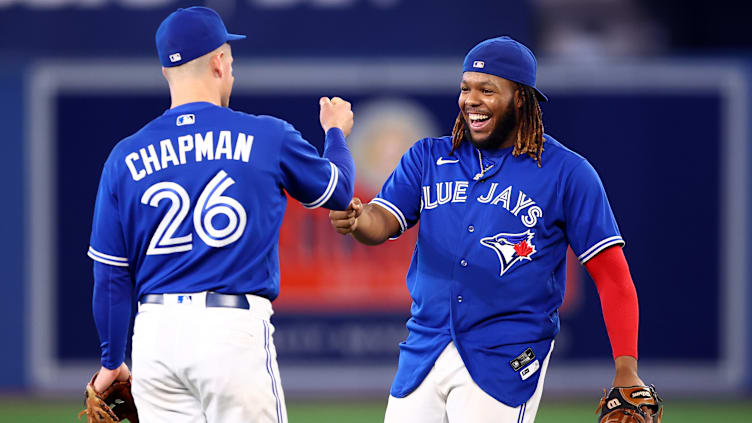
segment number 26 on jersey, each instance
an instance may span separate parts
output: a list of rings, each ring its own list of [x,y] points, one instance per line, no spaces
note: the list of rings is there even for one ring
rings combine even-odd
[[[247,215],[243,206],[236,200],[230,197],[222,195],[226,189],[236,182],[221,169],[201,192],[193,211],[193,221],[196,232],[203,242],[212,247],[223,247],[236,241],[244,232],[247,221]],[[193,234],[178,236],[175,233],[190,211],[190,198],[185,188],[175,182],[159,182],[149,187],[144,193],[141,199],[141,203],[148,206],[157,207],[160,202],[166,199],[172,203],[160,222],[149,244],[146,255],[168,254],[188,251],[193,248]],[[225,227],[219,229],[214,226],[212,219],[220,214],[227,217],[228,223]]]

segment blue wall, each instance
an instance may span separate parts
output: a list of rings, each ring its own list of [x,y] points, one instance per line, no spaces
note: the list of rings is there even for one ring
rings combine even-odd
[[[338,5],[328,6],[310,0],[286,1],[271,7],[269,2],[231,0],[210,2],[219,12],[230,32],[247,35],[248,39],[233,44],[233,48],[246,57],[259,56],[369,56],[380,55],[415,56],[455,54],[466,50],[482,39],[508,34],[528,44],[532,42],[532,8],[529,1],[474,0],[472,13],[462,1],[408,0],[344,0]],[[113,2],[95,2],[88,7],[63,7],[55,9],[38,9],[17,5],[0,8],[0,49],[15,55],[39,55],[63,57],[87,56],[108,57],[155,55],[154,34],[161,20],[177,8],[204,4],[208,2],[179,0],[166,2],[166,6],[139,8]]]
[[[25,179],[23,172],[24,120],[23,81],[21,69],[0,61],[0,120],[2,124],[0,144],[0,181],[2,181],[2,202],[0,206],[0,233],[2,237],[0,244],[0,266],[2,278],[0,301],[0,341],[3,345],[0,349],[0,389],[9,388],[18,388],[24,384],[25,331],[23,266],[25,246],[23,232],[25,221],[23,188]]]
[[[745,311],[747,315],[740,317],[746,320],[747,324],[747,349],[746,353],[747,357],[747,393],[752,393],[752,257],[747,257],[747,298]],[[747,239],[748,251],[752,244],[752,116],[748,116],[748,121],[747,130],[750,140],[747,144],[747,151],[748,155],[747,162],[750,165],[747,170],[749,172],[745,175],[748,186],[747,199],[748,201],[747,210],[749,214],[747,222]],[[747,88],[748,111],[752,114],[752,84],[751,82]],[[747,80],[752,81],[752,58],[747,60]]]

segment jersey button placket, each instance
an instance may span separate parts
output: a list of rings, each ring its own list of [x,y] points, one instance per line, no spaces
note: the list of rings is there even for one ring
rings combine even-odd
[[[471,226],[468,226],[467,231],[468,229],[468,232],[472,233],[476,230],[475,229],[473,225],[469,225]]]
[[[464,259],[461,259],[459,263],[461,267],[465,268],[468,266],[468,262]],[[457,303],[461,303],[463,302],[463,298],[462,295],[457,295],[456,298]]]

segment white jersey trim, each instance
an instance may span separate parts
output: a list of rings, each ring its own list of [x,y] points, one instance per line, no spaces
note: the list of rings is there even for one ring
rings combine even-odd
[[[128,267],[127,258],[114,256],[102,253],[97,251],[90,246],[87,255],[94,260],[107,264],[117,266],[124,267]]]
[[[337,166],[333,163],[329,162],[331,169],[331,174],[330,178],[329,183],[323,194],[316,200],[310,203],[301,203],[305,208],[312,209],[318,208],[324,204],[330,199],[334,192],[338,182],[339,175],[339,171]]]
[[[385,209],[393,215],[397,219],[400,226],[400,233],[403,233],[407,228],[407,223],[403,213],[402,214],[401,210],[392,203],[382,198],[373,198],[371,203],[378,205]]]
[[[592,258],[600,252],[605,249],[611,246],[619,244],[623,246],[625,243],[621,236],[613,236],[600,241],[592,246],[578,257],[579,261],[583,264]]]

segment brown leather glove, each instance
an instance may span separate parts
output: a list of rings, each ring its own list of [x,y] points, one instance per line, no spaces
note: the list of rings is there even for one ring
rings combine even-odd
[[[597,423],[660,423],[662,418],[663,410],[663,401],[657,394],[653,385],[648,386],[614,387],[608,393],[604,389],[604,394],[595,413],[600,413]]]
[[[134,400],[131,393],[131,381],[115,382],[103,392],[97,393],[94,388],[93,384],[98,373],[95,373],[91,380],[86,387],[84,404],[86,408],[78,414],[79,419],[85,414],[89,423],[116,423],[126,419],[131,423],[139,423],[137,412]]]

